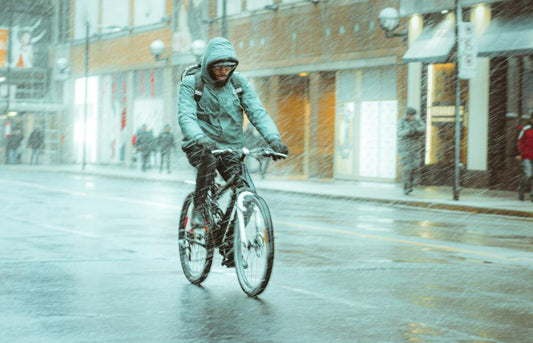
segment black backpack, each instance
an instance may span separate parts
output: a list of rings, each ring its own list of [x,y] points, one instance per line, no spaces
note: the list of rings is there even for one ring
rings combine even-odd
[[[201,78],[201,65],[199,62],[198,64],[192,65],[188,67],[182,72],[181,77],[181,82],[187,76],[194,75],[195,79],[195,83],[194,98],[197,103],[199,102],[203,93],[204,84]],[[241,84],[239,80],[235,77],[231,77],[230,80],[241,103],[242,104],[243,89]]]

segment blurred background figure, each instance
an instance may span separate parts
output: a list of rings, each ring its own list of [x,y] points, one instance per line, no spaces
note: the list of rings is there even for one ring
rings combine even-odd
[[[21,144],[23,138],[21,129],[14,129],[12,134],[7,138],[7,142],[6,146],[8,158],[8,164],[17,164],[19,161],[19,157],[18,150]]]
[[[41,131],[37,126],[30,135],[28,139],[28,146],[31,147],[32,151],[30,162],[30,164],[34,164],[37,165],[39,164],[39,157],[44,145],[44,137]]]
[[[166,124],[163,131],[158,138],[158,146],[160,150],[160,173],[162,172],[165,162],[167,167],[167,173],[171,174],[171,169],[170,165],[171,159],[171,153],[175,146],[174,137],[171,132],[171,128],[169,124]]]
[[[408,107],[405,116],[398,122],[398,148],[401,158],[402,179],[404,184],[404,194],[407,195],[413,191],[413,187],[418,184],[418,176],[421,163],[421,158],[424,147],[423,137],[425,132],[425,125],[420,119],[415,117],[417,112],[414,108]]]
[[[528,122],[519,127],[518,146],[519,153],[515,158],[520,161],[523,173],[519,186],[518,193],[519,191],[519,200],[523,201],[528,188],[530,192],[530,199],[533,203],[533,113],[530,113]]]
[[[138,154],[140,154],[141,162],[142,167],[141,168],[143,172],[150,168],[150,160],[151,154],[154,148],[154,139],[152,131],[148,131],[146,124],[143,124],[140,130],[137,132],[135,145],[137,149]]]

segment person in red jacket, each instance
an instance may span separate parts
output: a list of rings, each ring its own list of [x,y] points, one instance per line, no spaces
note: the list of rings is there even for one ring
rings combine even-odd
[[[525,193],[528,187],[530,188],[530,199],[533,203],[533,113],[530,113],[529,123],[519,128],[518,143],[518,149],[520,154],[516,156],[516,159],[521,162],[523,173],[523,175],[520,181],[519,190],[519,200],[523,201]]]

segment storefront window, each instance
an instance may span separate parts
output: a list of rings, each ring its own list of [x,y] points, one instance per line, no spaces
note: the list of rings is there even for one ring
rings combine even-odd
[[[455,121],[455,83],[456,77],[455,64],[447,63],[449,64],[436,64],[428,66],[428,87],[427,92],[428,96],[426,124],[427,125],[425,163],[428,164],[434,164],[438,163],[447,164],[454,164],[454,143]],[[461,162],[465,164],[466,154],[467,118],[468,114],[465,110],[465,98],[468,93],[467,89],[467,82],[461,82],[461,91],[460,119],[462,128],[461,133]]]
[[[396,177],[396,131],[398,112],[398,107],[396,97],[396,76],[394,68],[384,67],[338,72],[337,77],[336,93],[337,95],[335,171],[337,177],[351,179],[369,179],[391,180]]]
[[[98,14],[100,10],[100,1],[80,0],[76,0],[75,7],[74,39],[80,39],[85,38],[86,32],[86,23],[89,22],[90,23],[89,30],[90,30],[89,35],[90,36],[97,32],[96,24],[98,23]]]
[[[231,15],[236,14],[241,12],[241,0],[226,0],[226,13],[227,15]],[[223,0],[217,0],[217,16],[220,17],[222,16],[223,4]]]
[[[125,27],[129,25],[130,4],[130,0],[102,0],[102,26],[112,26]]]
[[[165,9],[166,1],[162,0],[134,0],[134,26],[139,26],[162,23],[160,22],[165,15]]]
[[[127,136],[126,123],[127,125],[127,109],[126,104],[127,96],[126,73],[117,73],[115,74],[107,75],[102,78],[102,102],[100,132],[100,157],[103,162],[114,163],[125,160],[125,155],[126,143],[130,141],[130,137]]]
[[[75,100],[76,118],[74,124],[74,132],[75,154],[77,162],[83,162],[94,163],[97,159],[97,132],[98,84],[98,77],[94,76],[87,79],[83,78],[76,79],[75,84]],[[87,84],[87,92],[84,91]],[[85,150],[85,161],[82,161],[84,157]]]
[[[163,72],[162,69],[153,69],[149,70],[142,70],[135,73],[134,78],[134,89],[133,112],[132,119],[134,131],[140,129],[143,124],[147,124],[148,130],[152,130],[154,135],[158,135],[162,131],[165,124],[165,116],[163,92],[164,88]]]

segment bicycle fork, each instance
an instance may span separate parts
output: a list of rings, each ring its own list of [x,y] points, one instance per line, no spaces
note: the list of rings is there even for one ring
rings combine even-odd
[[[248,211],[247,210],[244,204],[244,200],[246,196],[254,195],[254,193],[249,191],[244,191],[239,194],[237,200],[236,208],[239,226],[240,238],[240,244],[244,247],[242,248],[247,248],[247,243],[248,241],[245,227],[246,225],[244,212]]]

